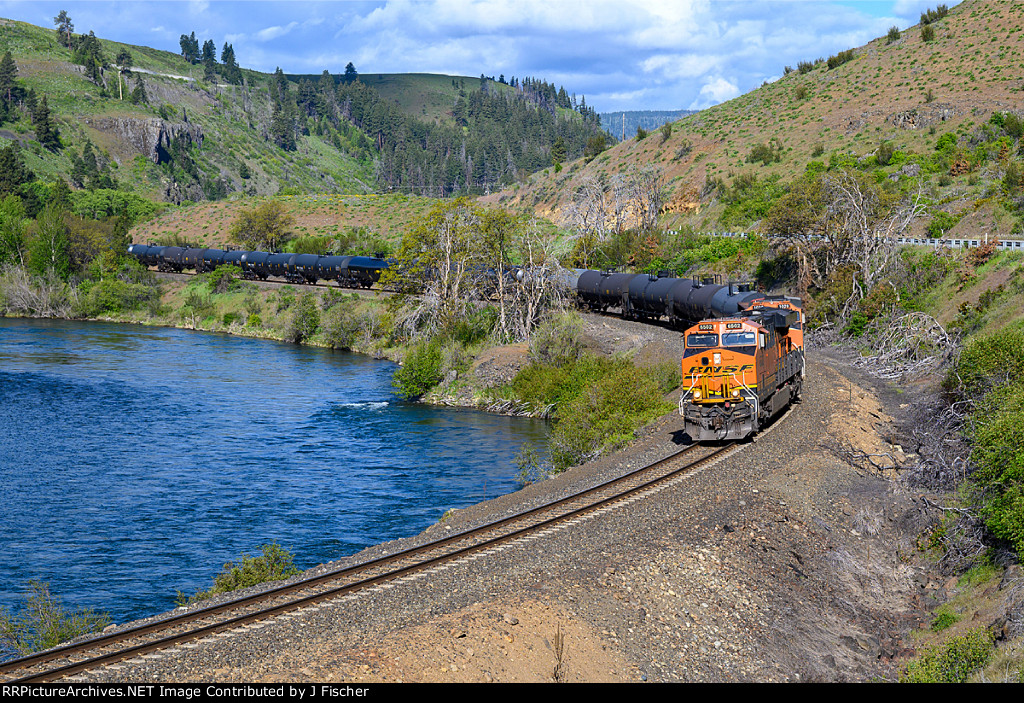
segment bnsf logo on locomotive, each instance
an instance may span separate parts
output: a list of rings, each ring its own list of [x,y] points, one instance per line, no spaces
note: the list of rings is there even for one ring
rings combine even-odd
[[[717,366],[700,366],[692,368],[689,375],[720,374],[733,374],[745,372],[754,368],[754,364],[747,364],[743,365]]]

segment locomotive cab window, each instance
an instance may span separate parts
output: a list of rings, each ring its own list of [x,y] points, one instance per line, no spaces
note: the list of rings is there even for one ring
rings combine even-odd
[[[699,348],[709,348],[718,346],[719,342],[719,338],[717,334],[695,333],[687,336],[686,343],[686,347]]]
[[[686,340],[686,348],[684,351],[684,358],[697,354],[706,349],[717,347],[719,339],[717,334],[711,333],[695,333],[687,335]]]
[[[754,332],[739,332],[725,333],[723,336],[723,346],[728,347],[754,346],[756,343],[756,337]]]

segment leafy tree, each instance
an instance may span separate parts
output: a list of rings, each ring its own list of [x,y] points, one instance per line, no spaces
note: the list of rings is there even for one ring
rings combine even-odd
[[[72,48],[72,34],[74,26],[66,10],[61,10],[59,14],[54,19],[58,42],[68,48]]]
[[[275,251],[290,237],[289,229],[293,221],[292,216],[285,212],[283,205],[278,200],[268,200],[251,210],[243,211],[234,222],[229,231],[232,240],[250,249],[258,250]]]
[[[43,210],[37,219],[35,237],[30,247],[29,269],[34,274],[43,276],[51,272],[63,280],[67,280],[71,272],[69,232],[65,211],[54,203],[50,203]]]
[[[4,608],[0,608],[0,643],[3,649],[12,649],[24,655],[51,648],[82,635],[100,631],[111,622],[108,615],[87,609],[69,613],[64,610],[59,599],[50,593],[48,585],[37,581],[30,581],[24,608],[20,615],[12,615]]]
[[[9,263],[24,265],[26,252],[25,243],[25,224],[26,214],[24,205],[19,197],[10,193],[0,201],[0,266]]]

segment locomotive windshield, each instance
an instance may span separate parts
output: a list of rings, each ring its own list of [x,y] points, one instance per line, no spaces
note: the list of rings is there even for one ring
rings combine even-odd
[[[744,332],[737,332],[725,333],[723,336],[723,346],[730,347],[751,346],[756,345],[756,333],[746,331]]]
[[[689,348],[708,348],[717,347],[719,343],[718,335],[713,333],[694,333],[687,336],[685,345]]]

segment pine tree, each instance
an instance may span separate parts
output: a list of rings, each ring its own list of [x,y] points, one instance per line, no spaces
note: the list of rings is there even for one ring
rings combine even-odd
[[[354,82],[358,80],[358,73],[353,63],[349,62],[346,66],[344,75],[342,80],[346,83],[350,83]]]
[[[43,147],[51,151],[56,151],[61,148],[61,144],[59,134],[53,123],[45,94],[37,107],[33,119],[35,126],[35,131],[37,139]]]
[[[148,96],[146,92],[142,76],[139,73],[136,77],[136,84],[129,98],[133,104],[148,104]]]
[[[223,76],[227,82],[236,85],[241,84],[241,72],[236,60],[232,44],[225,43],[221,53],[221,60],[223,67]]]
[[[17,65],[10,51],[8,49],[0,60],[0,94],[7,103],[11,105],[16,89]]]
[[[61,10],[57,17],[54,18],[58,42],[70,49],[73,43],[72,38],[72,33],[74,29],[73,24],[66,10]]]
[[[206,80],[213,80],[215,77],[216,59],[216,48],[213,40],[207,40],[203,45],[201,61],[204,67],[204,76]]]
[[[181,54],[185,60],[192,64],[196,63],[200,53],[199,44],[194,32],[189,35],[181,35],[179,42],[181,49]]]

